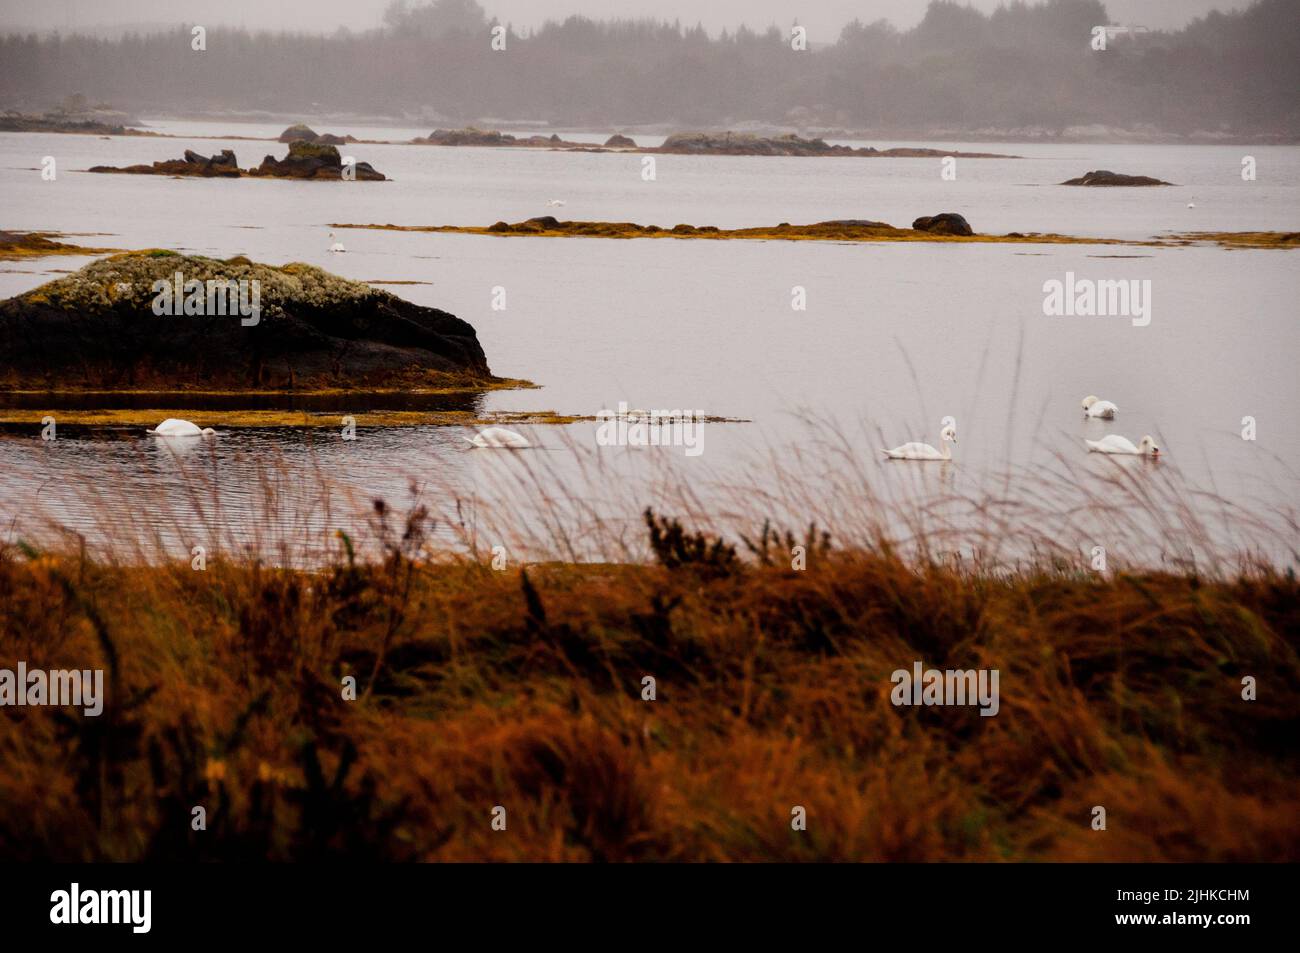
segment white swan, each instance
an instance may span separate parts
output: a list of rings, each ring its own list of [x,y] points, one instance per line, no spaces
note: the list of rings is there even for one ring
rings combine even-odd
[[[1082,407],[1086,417],[1095,418],[1114,419],[1119,408],[1112,401],[1099,400],[1096,396],[1090,395],[1082,400]]]
[[[197,425],[187,420],[174,418],[168,418],[147,433],[165,437],[185,437],[214,436],[216,432],[211,428],[200,429]]]
[[[546,203],[548,207],[562,207],[567,203],[563,200],[553,198]]]
[[[343,244],[335,239],[335,234],[331,231],[328,236],[332,241],[329,251],[333,253],[338,253],[347,252]]]
[[[943,446],[941,451],[928,444],[917,442],[909,442],[893,449],[880,451],[889,459],[922,460],[951,460],[951,452],[947,444],[957,442],[955,420],[951,417],[944,417],[945,424],[940,435]]]
[[[478,448],[522,449],[531,447],[531,444],[526,437],[516,432],[501,427],[490,427],[481,431],[473,438],[466,437],[467,442]]]
[[[1196,205],[1193,203],[1188,203],[1187,208],[1192,209],[1196,208]]]
[[[1136,446],[1125,436],[1110,434],[1097,441],[1085,440],[1090,452],[1097,452],[1109,454],[1148,455],[1155,457],[1160,454],[1160,450],[1152,437],[1148,435],[1143,437],[1140,444]]]

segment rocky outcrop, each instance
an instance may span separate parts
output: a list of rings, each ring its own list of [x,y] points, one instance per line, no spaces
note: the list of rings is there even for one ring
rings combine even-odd
[[[269,154],[257,168],[245,170],[239,168],[235,154],[228,149],[210,158],[186,149],[183,159],[123,167],[96,166],[87,170],[94,173],[147,174],[208,177],[264,176],[305,179],[343,179],[343,163],[336,146],[296,140],[290,143],[288,155],[279,161]],[[355,180],[383,181],[387,178],[365,162],[356,162]]]
[[[423,144],[451,146],[491,146],[514,145],[519,141],[513,135],[505,134],[495,130],[481,130],[474,127],[469,127],[462,129],[454,130],[436,129],[427,138],[415,140]]]
[[[164,251],[126,253],[97,261],[75,273],[0,303],[0,389],[123,389],[127,388],[216,389],[340,388],[351,389],[434,386],[447,381],[493,380],[473,326],[446,312],[410,303],[393,295],[304,264],[274,267],[235,257],[225,261]],[[219,293],[219,285],[230,282],[226,296]]]
[[[341,136],[326,133],[322,134],[317,133],[307,125],[299,123],[286,128],[277,139],[282,143],[303,142],[334,145],[342,145],[358,141],[351,135]]]
[[[821,139],[806,139],[794,134],[766,137],[744,133],[722,132],[689,132],[672,134],[659,148],[644,151],[671,154],[756,156],[802,156],[919,157],[1016,158],[1012,156],[982,153],[965,153],[924,148],[903,147],[880,150],[873,147],[856,148],[844,145],[832,145]]]
[[[957,213],[941,213],[936,215],[917,218],[911,225],[914,230],[940,235],[973,236],[974,232],[964,217]]]
[[[145,174],[208,177],[238,177],[242,174],[233,151],[226,149],[211,157],[186,149],[182,159],[155,162],[151,165],[137,165],[125,167],[93,166],[88,171],[96,173]]]
[[[635,148],[637,144],[632,138],[621,134],[614,134],[608,138],[604,144],[605,147],[614,148]]]
[[[305,124],[297,123],[286,128],[279,136],[278,141],[285,143],[289,143],[297,141],[315,142],[318,136],[316,132]]]
[[[1137,176],[1115,173],[1108,170],[1089,171],[1083,176],[1065,181],[1060,184],[1075,186],[1123,187],[1141,186],[1167,186],[1173,184],[1155,178],[1144,176]]]
[[[284,159],[278,160],[268,154],[258,168],[249,170],[249,175],[283,177],[305,179],[343,179],[343,164],[336,146],[294,140],[289,147],[289,153]],[[357,162],[355,166],[355,179],[368,181],[382,181],[387,178],[365,162]]]

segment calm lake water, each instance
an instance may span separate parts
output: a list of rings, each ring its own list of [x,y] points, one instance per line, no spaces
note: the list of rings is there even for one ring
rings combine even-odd
[[[699,457],[677,448],[596,447],[594,423],[529,431],[545,450],[518,454],[468,451],[458,428],[364,430],[350,443],[333,431],[245,430],[177,454],[136,429],[61,430],[57,442],[41,442],[37,428],[6,428],[0,439],[0,532],[14,538],[52,519],[95,536],[125,530],[181,547],[218,531],[243,542],[260,537],[268,508],[289,535],[319,536],[372,496],[401,500],[412,482],[434,503],[509,490],[510,518],[499,501],[478,516],[552,536],[549,518],[579,525],[599,514],[616,535],[666,483],[682,483],[697,509],[716,517],[776,515],[797,523],[813,513],[842,536],[881,498],[924,504],[1008,493],[1007,505],[1048,506],[1003,474],[1035,472],[1080,538],[1057,541],[1081,552],[1109,532],[1108,545],[1165,558],[1164,525],[1206,519],[1217,545],[1292,559],[1300,455],[1297,303],[1300,252],[1189,247],[877,244],[504,238],[334,229],[348,253],[329,254],[329,222],[484,225],[536,216],[736,227],[863,217],[905,226],[920,215],[960,211],[978,232],[1049,231],[1140,240],[1171,231],[1300,230],[1300,147],[911,143],[1024,156],[1013,160],[958,160],[956,181],[942,181],[939,160],[657,156],[656,180],[643,181],[641,155],[355,144],[342,149],[393,178],[384,184],[192,179],[86,175],[93,164],[125,165],[230,147],[245,167],[285,148],[274,142],[0,134],[1,227],[87,234],[81,243],[315,264],[352,279],[391,282],[394,294],[452,312],[474,324],[494,373],[537,381],[540,390],[489,393],[480,408],[588,414],[618,406],[692,410],[753,421],[707,425]],[[1139,328],[1127,317],[1045,317],[1043,283],[1070,273],[1085,279],[1150,281],[1151,324]],[[959,435],[952,465],[885,464],[875,451],[917,438],[936,444],[943,416],[956,417]],[[0,262],[0,298],[20,293],[86,263],[82,258]],[[1166,453],[1158,465],[1085,454],[1083,438],[1154,435]],[[1097,168],[1166,178],[1176,188],[1079,190],[1052,184]],[[1117,480],[1156,509],[1135,530],[1104,509]],[[193,136],[274,135],[282,126],[179,122],[157,127]],[[1090,392],[1119,403],[1119,420],[1084,422],[1078,404]],[[321,123],[314,127],[366,138],[406,138],[429,129],[370,129]],[[318,475],[337,487],[336,513],[317,497]],[[38,170],[45,155],[57,158],[58,181],[43,182]],[[273,464],[281,476],[272,499],[260,474]],[[1258,180],[1242,181],[1242,156],[1255,156]],[[806,310],[791,309],[793,287],[806,289]],[[1257,440],[1241,439],[1245,416],[1254,417]],[[506,310],[491,309],[496,286],[506,289]],[[370,409],[341,402],[339,415]]]

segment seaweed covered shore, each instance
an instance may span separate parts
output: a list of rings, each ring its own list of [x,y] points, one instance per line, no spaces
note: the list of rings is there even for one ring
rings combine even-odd
[[[1187,245],[1212,242],[1227,248],[1300,248],[1300,232],[1199,232],[1162,234],[1147,240],[1137,240],[1032,232],[1013,232],[1001,235],[974,232],[962,217],[952,212],[915,219],[911,228],[898,227],[884,222],[862,219],[840,219],[804,225],[784,224],[729,229],[681,223],[671,227],[626,222],[562,221],[552,216],[542,216],[515,223],[500,221],[488,226],[418,225],[332,223],[329,227],[516,237],[575,237],[621,239],[669,239],[850,242],[945,242],[962,243],[1123,245],[1143,247]],[[948,224],[959,218],[959,227]]]

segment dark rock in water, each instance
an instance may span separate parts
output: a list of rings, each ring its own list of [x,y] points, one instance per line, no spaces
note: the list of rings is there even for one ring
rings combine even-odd
[[[937,215],[918,218],[911,224],[914,230],[941,235],[971,236],[975,234],[964,217],[957,213],[941,213]]]
[[[300,141],[290,143],[288,155],[280,161],[268,154],[258,168],[249,170],[250,175],[311,179],[343,179],[343,163],[336,146]],[[355,166],[356,180],[382,181],[387,178],[367,163],[358,161]]]
[[[1065,181],[1062,185],[1083,186],[1165,186],[1173,184],[1155,178],[1144,176],[1137,176],[1115,173],[1108,170],[1089,171],[1083,176]]]
[[[603,144],[607,147],[628,148],[636,148],[636,143],[632,138],[619,134],[614,134]]]
[[[99,173],[150,174],[207,177],[237,177],[241,175],[235,154],[230,150],[225,150],[214,156],[208,157],[187,149],[184,153],[182,159],[155,162],[151,165],[135,165],[122,168],[103,166],[93,166],[87,171]]]
[[[669,136],[659,148],[645,151],[675,154],[726,155],[741,156],[814,156],[903,157],[928,157],[1011,158],[995,154],[950,152],[926,148],[902,147],[879,150],[873,147],[853,147],[845,145],[833,145],[820,138],[810,139],[791,134],[769,137],[729,132],[693,132],[675,133]]]
[[[320,144],[339,145],[355,142],[355,138],[350,135],[342,136],[327,133],[319,134],[306,125],[299,123],[286,128],[278,137],[278,141],[286,143],[303,142]]]
[[[318,134],[306,124],[298,123],[285,129],[278,138],[278,142],[289,143],[296,141],[303,141],[314,142],[318,139]]]
[[[242,175],[313,179],[343,179],[343,162],[335,146],[296,140],[290,143],[288,156],[280,161],[268,155],[259,167],[242,172],[238,166],[236,156],[231,150],[224,150],[212,158],[186,149],[183,159],[120,168],[103,166],[92,167],[89,171],[101,173],[150,174],[210,177],[238,177]],[[356,162],[355,167],[355,179],[368,181],[383,181],[387,178],[365,162]]]
[[[544,229],[556,229],[560,227],[560,222],[553,216],[542,216],[528,219],[527,223],[533,223]]]
[[[415,141],[430,144],[460,146],[471,145],[494,146],[515,144],[515,136],[495,131],[486,131],[471,127],[458,130],[435,130],[425,139]]]
[[[0,389],[112,389],[150,387],[211,389],[416,387],[448,381],[448,374],[461,381],[492,380],[485,356],[471,325],[446,312],[413,304],[388,293],[301,263],[274,268],[237,257],[226,261],[157,251],[128,253],[99,260],[72,274],[0,303]],[[223,295],[213,289],[224,282],[236,283]],[[179,272],[182,294],[174,293]]]

